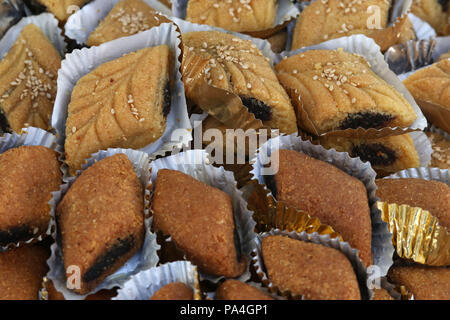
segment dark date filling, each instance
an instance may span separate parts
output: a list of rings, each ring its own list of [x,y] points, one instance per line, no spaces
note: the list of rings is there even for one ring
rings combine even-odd
[[[1,246],[5,246],[11,243],[15,243],[21,241],[25,241],[31,239],[33,236],[33,229],[28,226],[24,225],[24,226],[13,227],[6,230],[1,230],[0,233],[0,244]]]
[[[381,144],[362,144],[360,145],[354,146],[351,152],[351,157],[360,157],[362,161],[369,161],[373,165],[380,165],[387,166],[393,164],[397,160],[397,156],[395,151],[389,148],[388,148]]]
[[[256,119],[258,119],[262,121],[267,121],[271,120],[272,116],[270,107],[261,101],[251,97],[240,96],[241,99],[243,104],[249,111],[250,112],[254,114]]]
[[[89,282],[94,280],[101,276],[103,272],[113,265],[119,258],[127,253],[132,250],[135,245],[135,241],[134,236],[131,235],[125,239],[118,238],[116,243],[112,246],[110,250],[106,252],[103,256],[99,257],[91,268],[84,274],[83,279],[84,282]]]
[[[164,88],[163,99],[164,97],[163,104],[163,113],[164,117],[167,117],[168,113],[169,114],[171,106],[171,92],[170,81],[167,81],[167,82]]]
[[[4,114],[0,108],[0,128],[3,132],[10,133],[12,131],[10,126],[5,115]]]
[[[373,128],[380,128],[385,126],[393,120],[394,116],[382,114],[370,112],[360,112],[358,113],[349,114],[345,120],[341,122],[340,130],[350,129],[349,128],[353,129],[362,128],[366,129]]]

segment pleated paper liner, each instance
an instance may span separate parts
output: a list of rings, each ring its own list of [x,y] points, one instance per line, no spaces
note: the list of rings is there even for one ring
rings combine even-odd
[[[154,294],[154,293],[167,284],[179,282],[186,284],[187,286],[191,288],[194,294],[194,300],[202,300],[202,294],[200,287],[197,270],[197,267],[186,261],[178,261],[170,263],[164,264],[141,272],[131,277],[118,291],[117,296],[111,300],[149,300]]]
[[[373,72],[403,95],[407,101],[412,107],[417,118],[408,128],[398,127],[368,128],[369,129],[360,128],[354,129],[350,128],[343,130],[335,130],[325,133],[321,133],[315,126],[303,105],[303,100],[298,92],[291,88],[287,90],[291,98],[292,103],[297,113],[297,118],[306,119],[298,123],[302,130],[306,131],[313,135],[318,136],[333,135],[338,136],[360,138],[380,138],[385,136],[398,135],[414,131],[423,131],[427,126],[427,122],[421,110],[410,93],[396,75],[390,70],[388,65],[384,60],[379,47],[374,40],[363,35],[353,35],[351,36],[330,40],[320,44],[295,50],[295,51],[284,52],[276,56],[275,63],[279,63],[283,59],[311,50],[334,50],[341,49],[346,52],[358,54],[364,58],[370,65]]]
[[[402,258],[409,259],[422,264],[437,266],[445,266],[450,265],[450,235],[448,231],[445,227],[439,225],[439,220],[428,211],[415,207],[411,207],[407,205],[390,204],[380,201],[377,205],[382,214],[383,220],[389,224],[390,231],[393,235],[393,242],[397,255]]]
[[[280,235],[288,237],[296,240],[310,242],[338,250],[346,256],[352,265],[358,280],[362,300],[368,300],[372,298],[373,293],[367,286],[367,279],[368,277],[366,269],[364,265],[358,256],[358,250],[351,248],[348,243],[335,238],[333,239],[328,235],[320,235],[317,233],[312,233],[303,232],[299,233],[292,231],[293,232],[282,231],[277,229],[273,229],[267,232],[258,234],[255,240],[255,248],[252,253],[252,265],[262,284],[271,292],[286,298],[296,300],[302,300],[305,298],[301,295],[296,295],[287,290],[280,288],[271,281],[268,276],[265,268],[261,245],[264,238],[269,236]]]
[[[411,22],[413,26],[414,31],[416,35],[416,40],[426,40],[434,38],[438,37],[437,36],[436,32],[432,26],[428,23],[424,21],[412,13],[408,13],[408,17]]]
[[[150,163],[152,176],[150,182],[155,183],[158,171],[162,169],[176,170],[184,173],[206,184],[223,191],[231,197],[233,204],[235,227],[239,244],[236,248],[239,254],[245,257],[250,261],[250,254],[253,248],[253,239],[255,235],[254,231],[255,223],[252,218],[252,213],[247,208],[247,203],[243,197],[242,191],[237,188],[237,183],[232,173],[224,170],[224,167],[219,168],[212,166],[205,150],[191,150],[168,157],[155,160]],[[178,248],[170,236],[166,235],[161,232],[156,232],[161,249],[158,253],[159,254],[161,263],[186,259],[185,254]],[[205,280],[216,284],[224,277],[211,275],[200,272],[200,280]],[[248,270],[249,262],[246,271],[236,279],[244,282],[250,278],[250,274]]]
[[[86,169],[102,159],[118,154],[125,154],[131,162],[141,183],[144,188],[143,198],[144,204],[144,209],[143,213],[144,219],[145,237],[141,249],[113,274],[110,275],[92,291],[85,295],[76,294],[66,287],[66,274],[60,244],[60,239],[57,231],[51,233],[56,242],[51,246],[51,255],[47,262],[50,268],[47,276],[53,283],[56,290],[63,294],[65,300],[80,300],[101,290],[120,287],[133,275],[143,270],[156,266],[159,260],[157,253],[160,247],[156,241],[156,235],[150,232],[150,227],[152,220],[149,213],[150,201],[150,172],[149,155],[144,152],[128,149],[109,149],[107,150],[102,150],[92,155],[83,166],[83,169],[77,171],[77,176],[69,178],[61,187],[59,191],[54,193],[54,198],[51,202],[52,212],[52,219],[53,229],[56,230],[56,208],[74,182],[82,173]]]
[[[275,198],[266,182],[263,171],[264,164],[268,164],[272,153],[281,149],[285,149],[297,151],[319,160],[332,164],[349,175],[359,179],[365,186],[369,202],[372,231],[372,244],[373,264],[380,268],[381,276],[386,274],[393,262],[392,257],[394,250],[392,243],[392,235],[388,229],[388,225],[381,219],[381,215],[376,206],[377,201],[375,180],[376,174],[368,162],[364,163],[358,158],[351,158],[348,153],[338,152],[334,149],[328,150],[319,145],[315,145],[308,141],[304,141],[300,136],[294,134],[271,139],[259,148],[256,158],[251,160],[253,164],[252,177],[252,182],[264,186],[259,188],[260,192],[250,197],[249,202],[250,209],[254,210],[258,226],[262,230],[267,230],[274,222],[279,226],[289,227],[294,230],[305,231],[300,228],[305,228],[309,231],[316,230],[329,234],[330,237],[339,236],[332,228],[321,227],[321,223],[303,213],[295,213]],[[297,229],[296,224],[302,226]],[[265,226],[265,221],[270,223]],[[292,220],[297,222],[289,222]]]
[[[61,162],[62,152],[62,147],[57,142],[57,138],[52,134],[40,128],[29,127],[22,129],[21,134],[13,133],[7,133],[0,136],[0,154],[1,154],[8,150],[22,146],[43,146],[53,150],[59,154],[59,159]],[[35,234],[29,239],[25,241],[20,241],[8,244],[5,246],[0,246],[0,252],[27,244],[29,244],[40,241],[52,234],[51,213],[51,204],[54,198],[54,194],[52,192],[52,197],[49,201],[49,206],[48,210],[49,218],[49,224],[47,229]]]
[[[275,26],[266,30],[243,32],[240,33],[249,35],[253,37],[265,39],[275,34],[279,31],[286,27],[289,22],[296,18],[299,12],[298,10],[291,0],[279,0],[278,3],[278,8]],[[172,0],[172,16],[176,18],[182,19],[186,20],[186,14],[187,10],[188,0]],[[224,14],[229,14],[228,12],[224,12]]]

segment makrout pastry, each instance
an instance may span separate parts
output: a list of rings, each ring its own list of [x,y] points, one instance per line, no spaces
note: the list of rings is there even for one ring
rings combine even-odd
[[[193,290],[185,284],[181,282],[177,282],[175,283],[171,283],[166,285],[161,288],[156,292],[154,294],[149,300],[194,300]]]
[[[52,44],[37,26],[32,23],[23,28],[17,39],[7,54],[0,62],[0,128],[7,132],[14,131],[19,133],[21,129],[29,126],[41,128],[45,130],[50,129],[50,120],[56,95],[56,81],[57,73],[61,63],[61,57]]]
[[[77,293],[86,294],[91,291],[108,276],[112,274],[141,248],[144,237],[144,206],[143,189],[131,162],[124,154],[118,154],[99,161],[84,171],[75,181],[57,207],[57,217],[58,231],[60,235],[63,260],[66,269],[70,266],[77,266],[80,271],[80,288],[73,289]]]
[[[345,255],[335,249],[326,247],[322,245],[293,239],[285,236],[268,236],[263,239],[262,244],[262,256],[269,280],[282,291],[288,291],[294,296],[302,296],[306,299],[311,300],[357,300],[361,299],[358,282],[354,271],[350,262]]]
[[[139,149],[159,139],[165,131],[166,123],[166,117],[170,108],[170,67],[171,61],[169,48],[165,45],[155,47],[145,48],[100,65],[94,70],[81,78],[74,87],[68,109],[68,116],[66,122],[66,138],[65,143],[66,161],[70,168],[72,174],[81,167],[83,161],[96,151],[113,147]]]
[[[448,23],[446,14],[443,6],[439,0],[413,0],[411,7],[411,13],[412,13],[428,23],[435,29],[437,33],[441,35],[445,35],[444,29]]]
[[[406,16],[401,18],[392,26],[388,26],[390,9],[392,4],[391,0],[366,0],[362,1],[348,0],[321,0],[317,1],[313,1],[302,11],[297,20],[293,35],[292,44],[292,50],[317,44],[332,39],[358,34],[363,34],[374,39],[381,48],[382,51],[399,42],[400,37],[402,41],[414,39],[415,35],[411,23]],[[403,37],[407,35],[406,39]]]
[[[218,300],[275,300],[265,293],[258,289],[250,285],[243,282],[237,280],[229,279],[222,283],[219,287],[216,292],[215,299]]]
[[[30,246],[25,246],[2,252],[0,252],[0,300],[38,300],[38,294],[41,287],[42,280],[48,270],[46,262],[49,256],[49,251],[42,247],[35,245]]]
[[[446,139],[445,137],[438,133],[432,132],[426,132],[427,135],[431,143],[433,151],[431,155],[431,160],[430,167],[437,167],[443,169],[450,169],[450,140]]]
[[[362,182],[334,166],[323,161],[312,158],[300,152],[289,150],[280,150],[272,154],[272,161],[276,161],[275,157],[278,153],[278,172],[273,176],[265,176],[266,182],[278,201],[284,202],[287,206],[302,210],[319,219],[321,223],[332,226],[334,230],[342,235],[343,239],[353,247],[359,250],[359,256],[366,266],[372,265],[372,253],[371,249],[372,241],[371,222],[369,204],[366,190]]]
[[[80,9],[83,5],[90,0],[37,0],[48,9],[47,10],[54,14],[60,21],[66,21],[69,17],[71,15]]]
[[[327,136],[319,138],[320,144],[327,149],[334,149],[340,152],[347,152],[352,157],[358,157],[364,162],[368,161],[377,172],[391,173],[403,170],[409,168],[415,168],[420,166],[419,156],[412,139],[408,133],[403,135],[391,136],[375,139],[363,139]]]
[[[381,288],[377,289],[374,289],[373,292],[373,296],[371,300],[394,300],[394,299],[385,289]]]
[[[295,55],[281,61],[276,67],[280,81],[289,93],[294,104],[297,108],[297,118],[301,127],[314,134],[322,134],[334,130],[340,130],[361,128],[406,127],[410,126],[417,118],[412,107],[404,97],[392,86],[387,83],[371,70],[370,64],[361,56],[340,50],[313,50]],[[298,96],[302,100],[298,103]]]
[[[450,230],[450,189],[445,183],[437,181],[429,181],[421,179],[407,178],[403,178],[401,179],[379,179],[375,181],[378,188],[376,193],[380,200],[384,202],[402,205],[404,204],[413,207],[418,207],[428,211],[439,220],[439,224]]]
[[[297,131],[294,111],[288,96],[279,82],[269,63],[264,56],[251,41],[242,39],[229,34],[215,31],[208,32],[191,32],[183,34],[184,51],[182,64],[183,80],[185,84],[186,96],[191,102],[195,103],[197,93],[194,84],[199,72],[204,72],[204,80],[210,85],[235,94],[240,97],[244,106],[265,124],[284,133],[292,133]]]
[[[274,27],[276,19],[278,7],[277,1],[273,0],[247,0],[243,1],[233,0],[228,1],[218,0],[189,0],[186,13],[186,20],[199,24],[205,24],[220,27],[229,30],[239,32],[246,32],[266,30]]]
[[[413,294],[415,300],[450,300],[450,268],[446,267],[437,267],[425,266],[417,264],[413,265],[395,265],[391,267],[388,273],[389,278],[394,284],[405,286],[407,290]]]
[[[439,61],[442,60],[450,59],[450,49],[448,52],[443,54],[439,57]]]
[[[0,155],[0,246],[4,246],[21,241],[26,241],[46,232],[50,221],[50,207],[48,203],[52,197],[52,192],[58,191],[62,180],[62,174],[60,170],[60,165],[57,152],[42,146],[23,146],[8,150]]]
[[[172,170],[163,169],[158,171],[153,197],[152,206],[155,231],[161,232],[165,235],[170,237],[177,247],[185,254],[186,258],[198,266],[200,271],[208,274],[233,278],[243,274],[247,264],[245,257],[241,256],[240,244],[235,242],[237,233],[234,221],[233,206],[231,197],[222,191],[197,180],[181,172]]]
[[[109,41],[119,38],[132,35],[149,29],[162,23],[169,22],[169,20],[156,12],[153,8],[141,0],[122,0],[116,4],[104,19],[90,35],[87,41],[87,45],[92,46],[96,46]]]
[[[404,81],[404,84],[416,100],[420,100],[442,106],[446,108],[450,109],[450,59],[445,59],[435,63],[428,67],[418,70]]]
[[[90,295],[87,296],[85,300],[109,300],[117,295],[117,289],[110,289],[108,290],[101,290],[94,294]],[[53,281],[49,280],[45,283],[45,288],[47,296],[47,300],[65,300],[64,296],[61,292],[57,291],[55,287],[54,286]]]

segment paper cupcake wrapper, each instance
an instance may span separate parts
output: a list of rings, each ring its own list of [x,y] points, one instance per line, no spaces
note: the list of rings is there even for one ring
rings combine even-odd
[[[9,29],[0,41],[0,58],[1,60],[4,56],[10,49],[19,36],[20,33],[25,26],[32,23],[36,25],[45,35],[63,58],[66,51],[66,44],[64,38],[62,34],[62,30],[58,26],[58,21],[52,14],[48,13],[43,13],[36,16],[32,16],[23,18],[15,25]]]
[[[414,31],[416,35],[416,40],[426,40],[430,39],[438,37],[437,36],[436,31],[426,22],[421,19],[415,15],[409,12],[408,16],[413,26]]]
[[[49,132],[38,128],[28,127],[20,134],[14,133],[6,133],[0,137],[0,154],[1,154],[8,150],[22,146],[43,146],[53,150],[61,155],[62,151],[62,147],[56,142],[57,138]],[[52,230],[52,226],[50,222],[47,230],[34,236],[28,240],[9,244],[5,246],[0,246],[0,252],[26,244],[28,244],[43,240],[47,236],[51,234]],[[49,202],[50,205],[54,197],[53,195],[52,198]],[[49,207],[49,217],[51,211],[50,206]]]
[[[261,246],[263,239],[269,236],[282,235],[296,240],[310,242],[317,244],[323,245],[327,247],[336,249],[345,255],[351,263],[357,277],[360,289],[361,297],[363,300],[371,299],[373,293],[367,286],[367,281],[368,277],[366,269],[364,265],[358,256],[358,250],[351,248],[349,244],[346,242],[330,238],[329,235],[321,235],[314,233],[301,232],[301,233],[283,231],[276,229],[274,229],[268,232],[258,234],[255,240],[255,248],[252,253],[252,266],[254,269],[262,284],[271,292],[273,292],[290,299],[304,299],[304,297],[300,295],[293,295],[290,291],[281,289],[272,282],[270,280],[266,272]]]
[[[120,0],[96,0],[87,4],[69,17],[65,25],[65,33],[67,37],[75,40],[79,45],[83,45],[86,43],[89,36]],[[157,11],[170,16],[172,11],[159,1],[157,0],[142,0],[147,4]]]
[[[386,274],[393,262],[392,257],[394,250],[392,243],[392,235],[388,229],[388,225],[381,219],[381,215],[377,208],[376,204],[378,200],[376,193],[377,188],[375,184],[376,174],[368,162],[364,163],[358,158],[351,158],[348,153],[338,152],[334,149],[328,150],[319,145],[313,145],[311,142],[302,140],[299,136],[293,134],[270,139],[260,147],[256,157],[252,159],[253,165],[252,175],[254,180],[266,188],[264,178],[264,165],[269,163],[269,160],[272,153],[280,149],[288,149],[303,153],[314,158],[330,163],[348,174],[360,180],[364,185],[367,191],[372,225],[372,244],[373,264],[379,268],[381,277]],[[278,202],[269,190],[268,191],[272,199],[269,201]]]
[[[133,276],[124,284],[122,288],[118,290],[118,295],[111,300],[149,300],[159,289],[168,284],[172,283],[181,282],[185,284],[193,290],[195,300],[201,300],[201,294],[198,277],[197,267],[186,261],[178,261],[169,263],[143,271]]]
[[[26,15],[25,10],[25,6],[23,1],[14,0],[10,0],[2,3],[0,7],[0,39],[4,35],[9,28],[10,27],[17,22]]]
[[[413,208],[407,205],[389,204],[380,202],[378,205],[382,211],[383,219],[389,223],[389,227],[393,234],[393,241],[397,253],[400,257],[409,259],[419,263],[438,266],[450,265],[450,236],[445,227],[440,226],[436,218],[429,212],[420,208]],[[389,179],[410,178],[439,181],[444,183],[450,186],[450,171],[437,168],[415,168],[401,171],[388,177]]]
[[[267,38],[272,35],[284,28],[289,21],[295,19],[299,12],[295,5],[293,4],[291,0],[278,0],[278,8],[277,15],[274,27],[269,29],[265,30],[250,32],[241,32],[255,37],[260,38]],[[172,16],[181,19],[185,20],[187,11],[188,0],[172,0]]]
[[[371,286],[370,284],[368,287],[373,290],[376,289],[382,289],[386,290],[389,295],[395,300],[402,300],[402,293],[401,295],[402,289],[397,286],[393,284],[388,281],[387,277],[381,277],[374,280],[374,284]],[[374,297],[372,296],[371,301]]]
[[[255,223],[252,218],[252,212],[247,209],[247,203],[243,197],[242,192],[237,188],[237,184],[232,173],[228,171],[225,171],[223,167],[217,168],[209,164],[208,155],[204,150],[191,150],[168,157],[158,159],[150,163],[152,175],[151,180],[155,184],[158,170],[163,169],[177,170],[191,176],[197,180],[220,190],[228,194],[231,198],[233,202],[235,227],[238,234],[242,253],[250,262],[250,254],[253,248],[253,239],[255,235],[254,231]],[[216,283],[223,278],[207,274],[200,272],[200,279],[210,281]],[[239,281],[246,281],[251,277],[247,267],[247,271],[237,278]],[[173,245],[175,244],[169,240]]]
[[[397,134],[402,134],[413,131],[421,131],[426,128],[427,122],[421,110],[410,93],[396,75],[390,70],[388,65],[384,60],[383,56],[380,51],[380,47],[376,44],[374,40],[363,35],[354,35],[352,36],[335,39],[316,45],[299,49],[294,51],[284,52],[276,56],[275,62],[278,63],[284,58],[299,54],[306,51],[315,50],[335,50],[341,48],[347,52],[354,53],[362,56],[370,65],[373,72],[403,95],[408,102],[413,108],[417,118],[409,128],[396,127],[392,128],[387,127],[380,129],[364,129],[360,128],[356,129],[336,130],[320,135],[317,129],[310,133],[317,136],[332,135],[365,138],[377,138]],[[301,99],[299,95],[291,92],[291,101],[301,101],[297,104],[307,116],[307,111],[303,109]],[[308,119],[310,126],[314,127],[312,121]],[[292,94],[297,95],[292,98]]]
[[[448,140],[450,140],[450,133],[448,133],[437,127],[433,125],[431,125],[428,130],[428,131],[439,134],[440,135],[444,137]]]
[[[111,289],[117,287],[121,287],[133,275],[139,272],[150,268],[156,266],[159,260],[157,253],[160,247],[156,241],[156,235],[150,232],[150,227],[152,220],[149,213],[150,199],[150,173],[149,156],[144,152],[128,149],[110,149],[100,151],[92,156],[83,167],[83,170],[77,171],[77,176],[71,178],[64,184],[60,186],[60,191],[54,193],[54,198],[51,202],[52,210],[52,219],[53,229],[56,230],[56,226],[55,219],[57,206],[78,177],[82,174],[82,172],[95,163],[105,158],[118,154],[125,154],[132,163],[141,183],[145,187],[144,200],[145,204],[143,214],[145,218],[145,238],[141,249],[113,274],[109,276],[91,292],[85,295],[79,295],[68,289],[66,285],[66,273],[62,257],[62,252],[57,239],[57,232],[55,231],[52,235],[55,240],[51,247],[51,255],[47,262],[50,269],[46,277],[52,280],[56,290],[62,293],[66,300],[79,300],[84,299],[89,295],[97,292],[103,289]]]
[[[181,55],[180,44],[180,36],[173,24],[166,23],[133,36],[117,39],[96,47],[75,50],[66,56],[58,73],[57,92],[52,118],[52,125],[56,130],[59,144],[64,145],[65,135],[65,126],[68,113],[68,107],[73,89],[79,79],[96,68],[101,64],[118,58],[125,54],[144,48],[164,44],[168,45],[174,56],[174,68],[175,82],[171,99],[171,108],[166,120],[166,128],[164,134],[156,141],[140,149],[153,156],[162,155],[175,149],[179,149],[187,145],[192,140],[191,131],[184,92],[184,86],[181,79],[179,59]]]

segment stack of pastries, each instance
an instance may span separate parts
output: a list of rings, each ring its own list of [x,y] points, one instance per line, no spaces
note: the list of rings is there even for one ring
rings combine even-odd
[[[392,46],[417,38],[407,14],[395,20],[391,17],[396,0],[302,0],[298,8],[290,1],[262,0],[219,0],[157,1],[169,8],[185,3],[184,24],[177,25],[180,56],[167,43],[165,29],[173,17],[158,12],[152,0],[120,0],[108,2],[108,11],[98,9],[107,2],[82,0],[36,0],[33,13],[52,12],[64,33],[64,25],[72,14],[100,14],[84,39],[72,39],[68,48],[81,48],[73,55],[95,52],[104,61],[78,77],[70,89],[59,85],[58,76],[74,73],[47,27],[35,22],[23,27],[0,60],[0,132],[9,134],[0,137],[0,300],[64,300],[75,294],[90,300],[114,299],[126,284],[121,282],[96,291],[126,265],[149,248],[149,233],[161,247],[154,252],[159,265],[187,259],[201,275],[202,296],[222,300],[269,300],[299,298],[314,300],[358,300],[368,297],[359,270],[377,263],[375,222],[370,192],[364,182],[332,164],[331,159],[319,159],[294,150],[278,150],[278,171],[262,179],[275,204],[303,213],[340,236],[356,256],[357,266],[344,250],[280,235],[259,235],[256,242],[267,279],[263,281],[241,237],[244,231],[236,197],[211,185],[206,169],[203,180],[181,171],[160,167],[152,181],[150,197],[135,164],[121,151],[88,165],[86,160],[99,151],[110,149],[138,150],[167,142],[170,131],[182,120],[170,115],[207,113],[202,123],[203,133],[212,128],[225,135],[228,129],[255,129],[257,136],[269,128],[285,135],[298,134],[327,149],[332,149],[369,163],[378,175],[376,196],[387,203],[416,207],[430,212],[446,232],[450,226],[450,189],[447,183],[417,179],[380,179],[392,173],[420,166],[423,155],[412,135],[398,131],[410,129],[419,118],[412,104],[361,55],[339,49],[314,49],[307,48],[334,39],[361,34],[373,39],[383,53]],[[387,281],[403,288],[416,299],[450,299],[450,266],[433,266],[394,256],[395,263],[388,268]],[[415,100],[450,110],[450,53],[443,53],[435,63],[414,73],[403,82]],[[450,34],[449,7],[437,0],[412,0],[411,12],[427,22],[442,36]],[[157,283],[159,289],[146,300],[195,300],[198,295],[189,282]],[[442,168],[439,174],[448,176],[450,144],[446,132],[427,132],[432,146],[431,166]],[[26,137],[15,148],[7,144],[31,127],[41,128],[41,137],[58,131],[59,147],[34,146]],[[122,56],[110,58],[107,45],[127,46],[144,32],[163,43],[136,50],[126,47]],[[248,178],[254,150],[245,147],[246,164],[232,166],[246,193],[253,190]],[[73,265],[79,268],[79,285],[73,288],[53,276],[55,263],[68,274]],[[394,300],[390,291],[379,287],[374,293],[373,300]],[[69,93],[64,112],[54,111],[60,92]],[[224,149],[233,143],[235,152],[239,151],[238,140],[224,140]],[[170,155],[166,150],[157,150],[151,159]],[[186,103],[174,103],[176,94],[184,94]],[[145,291],[150,283],[132,283]],[[65,125],[61,131],[51,125],[60,121]]]

